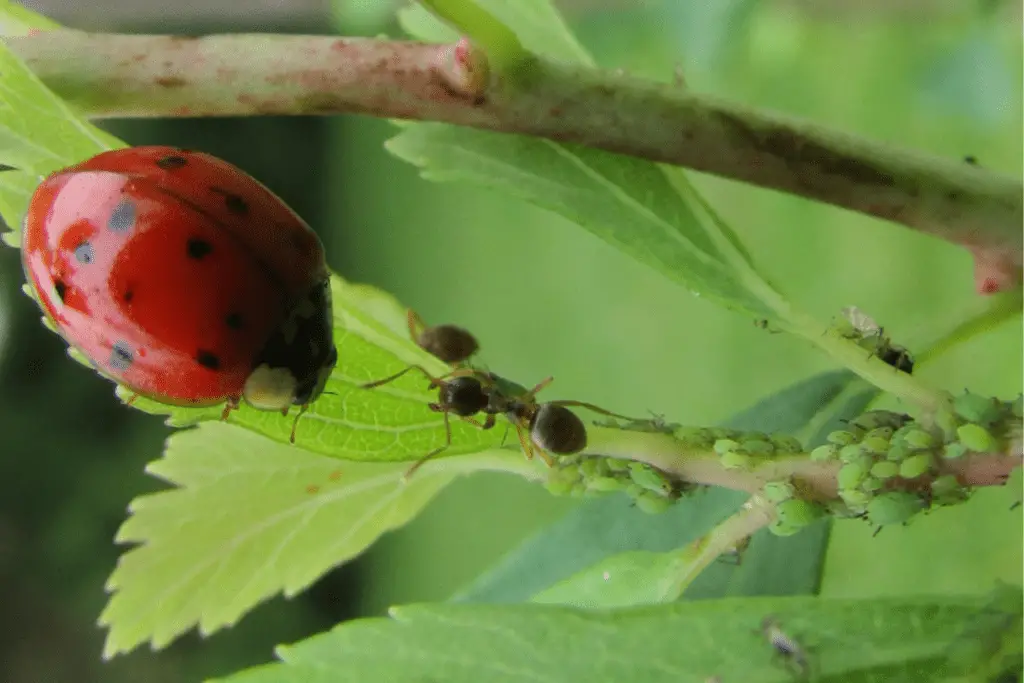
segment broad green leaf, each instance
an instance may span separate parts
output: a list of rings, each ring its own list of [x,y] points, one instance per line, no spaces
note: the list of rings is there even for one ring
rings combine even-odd
[[[440,181],[461,181],[492,188],[555,212],[589,230],[599,238],[700,296],[759,317],[772,317],[770,309],[749,288],[712,238],[709,229],[677,192],[659,166],[646,161],[579,146],[526,137],[459,128],[443,124],[423,123],[403,127],[400,133],[386,143],[387,149],[402,159],[422,168],[424,178]]]
[[[504,24],[513,30],[523,46],[532,53],[560,61],[587,64],[592,64],[592,59],[566,26],[562,17],[549,0],[465,0],[467,4],[475,4],[491,13]],[[459,37],[457,33],[419,4],[415,3],[399,11],[398,15],[401,26],[409,34],[420,39],[441,42],[453,42]]]
[[[170,436],[164,457],[148,466],[148,471],[179,488],[136,498],[116,541],[138,545],[124,554],[106,586],[113,594],[99,621],[110,628],[104,654],[108,658],[147,641],[159,649],[196,624],[204,635],[235,623],[247,611],[278,592],[292,597],[333,567],[361,553],[382,534],[407,522],[457,475],[487,466],[502,467],[500,458],[484,459],[464,458],[428,464],[407,481],[402,480],[407,464],[341,462],[275,442],[236,426],[214,422]]]
[[[40,178],[56,170],[85,159],[105,150],[123,146],[119,140],[93,126],[70,109],[64,101],[55,95],[3,44],[0,48],[0,151],[0,163]],[[9,216],[5,214],[4,218],[11,226],[20,224],[20,216]],[[0,184],[4,183],[4,174],[0,174]]]
[[[1021,586],[999,583],[992,591],[985,606],[967,622],[951,646],[949,659],[960,672],[978,682],[1020,680],[1024,666],[1024,597]]]
[[[786,634],[808,652],[809,665],[819,681],[913,683],[942,680],[947,646],[961,625],[976,610],[977,601],[945,597],[870,601],[824,600],[804,597],[708,600],[645,608],[613,610],[584,610],[544,605],[416,605],[392,609],[392,619],[365,619],[347,623],[298,644],[279,648],[280,663],[263,666],[221,680],[231,683],[263,683],[443,681],[447,683],[620,683],[627,680],[648,683],[706,683],[710,680],[750,683],[789,683],[795,679],[758,629],[767,615],[775,616]]]
[[[618,553],[638,551],[661,553],[674,551],[698,539],[715,525],[739,509],[747,495],[725,489],[714,489],[687,497],[662,514],[653,516],[632,508],[625,497],[613,496],[585,503],[509,553],[502,561],[452,598],[456,601],[483,602],[522,602],[546,588]],[[686,596],[808,594],[817,590],[822,558],[828,535],[827,525],[824,529],[813,527],[793,537],[779,538],[764,532],[755,535],[739,566],[719,561],[703,572],[688,590]],[[848,371],[828,372],[796,384],[728,420],[727,427],[775,432],[795,432],[816,416],[827,416],[819,430],[832,430],[839,419],[858,414],[863,404],[846,398],[864,390],[860,380]]]
[[[8,0],[0,0],[0,35],[12,36],[17,35],[25,35],[34,30],[54,30],[62,28],[59,24],[45,16],[37,13],[15,2]]]

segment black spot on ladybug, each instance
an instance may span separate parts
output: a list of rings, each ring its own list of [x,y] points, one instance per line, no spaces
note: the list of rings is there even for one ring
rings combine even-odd
[[[246,215],[249,211],[249,207],[246,201],[240,196],[218,187],[211,187],[210,190],[223,196],[226,208],[232,213],[239,215]]]
[[[131,302],[134,296],[134,290],[126,290],[123,295],[123,301],[127,303]]]
[[[66,284],[61,280],[56,280],[54,283],[54,289],[58,297],[62,303],[66,300],[65,299],[67,288]]]
[[[156,165],[163,170],[175,170],[184,167],[188,163],[185,157],[177,155],[169,155],[156,161]]]
[[[193,259],[200,260],[207,256],[212,251],[213,247],[208,241],[198,238],[188,238],[186,249],[187,256]]]
[[[135,224],[136,218],[136,206],[130,199],[124,198],[117,206],[109,217],[107,225],[108,229],[114,232],[123,233],[130,231]]]
[[[244,321],[242,315],[236,312],[228,314],[225,318],[225,322],[228,327],[234,330],[241,330],[244,326]]]
[[[113,345],[109,361],[109,365],[115,370],[120,371],[124,371],[128,369],[134,361],[134,354],[131,348],[126,342],[118,341]]]
[[[91,264],[94,260],[95,256],[93,247],[90,242],[86,241],[79,244],[74,250],[74,256],[79,263],[86,264]]]
[[[210,351],[198,350],[196,357],[196,361],[202,366],[212,370],[217,370],[219,367],[219,357]]]

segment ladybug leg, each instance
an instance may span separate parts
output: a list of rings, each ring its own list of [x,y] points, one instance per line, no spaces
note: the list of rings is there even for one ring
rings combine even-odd
[[[240,402],[239,397],[230,397],[227,401],[224,408],[221,417],[222,422],[226,420],[232,411],[238,409]]]
[[[296,440],[296,434],[297,426],[301,417],[308,409],[310,404],[302,404],[293,422],[290,434],[290,443],[294,444]],[[282,412],[287,416],[287,408]]]
[[[127,406],[133,405],[135,401],[139,398],[139,394],[135,393],[131,393],[133,394],[125,401],[125,405],[129,405]]]

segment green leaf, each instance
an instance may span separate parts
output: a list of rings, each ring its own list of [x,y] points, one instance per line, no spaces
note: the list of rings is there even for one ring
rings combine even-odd
[[[15,2],[8,0],[0,0],[0,35],[10,36],[27,34],[34,30],[56,30],[62,28],[58,23],[43,15],[37,13]]]
[[[548,0],[465,0],[465,5],[473,4],[487,11],[512,30],[525,48],[535,54],[544,56],[553,60],[573,63],[592,64],[592,59],[568,28],[560,14]],[[398,16],[402,28],[410,35],[422,40],[448,43],[457,40],[458,32],[450,28],[420,5],[416,3],[400,10]]]
[[[65,102],[54,94],[3,44],[0,49],[0,163],[40,178],[57,170],[111,148],[123,146],[122,142],[93,126],[73,112]],[[12,225],[20,224],[20,215],[13,217],[5,214],[3,219]],[[4,174],[0,174],[0,184],[5,182]]]
[[[147,640],[159,649],[196,624],[204,635],[235,623],[247,611],[278,592],[292,597],[333,567],[358,555],[382,534],[408,522],[455,476],[489,465],[483,459],[463,458],[426,466],[407,482],[402,480],[407,464],[345,463],[274,442],[236,426],[212,423],[171,435],[164,457],[148,466],[148,471],[180,488],[138,498],[131,504],[131,516],[118,531],[117,542],[140,544],[124,554],[106,586],[113,594],[99,621],[110,628],[104,652],[106,658],[127,651]]]
[[[660,167],[650,162],[575,145],[561,144],[546,140],[467,129],[442,124],[424,123],[401,127],[402,131],[386,143],[387,150],[422,169],[424,178],[440,181],[461,181],[492,188],[557,213],[582,226],[606,242],[698,295],[758,317],[772,317],[771,309],[754,293],[712,236],[710,229],[685,203]]]
[[[740,507],[747,495],[718,487],[683,499],[663,514],[653,516],[632,508],[626,497],[608,497],[585,503],[512,551],[502,561],[452,598],[456,601],[485,602],[523,602],[540,591],[618,553],[640,551],[667,553],[693,542]],[[719,561],[702,573],[687,591],[686,596],[808,594],[817,590],[828,533],[828,525],[819,525],[787,539],[764,533],[755,534],[740,566]],[[796,384],[738,414],[727,422],[728,427],[753,430],[793,432],[817,416],[822,424],[817,430],[825,435],[844,419],[862,412],[866,384],[846,370],[822,374]],[[669,558],[662,565],[673,566]]]
[[[704,683],[715,677],[724,682],[781,683],[795,680],[758,629],[763,617],[775,615],[786,634],[807,651],[810,664],[822,682],[883,680],[896,683],[939,680],[946,667],[945,649],[961,623],[971,615],[977,603],[969,598],[934,598],[867,601],[778,598],[707,600],[654,607],[617,610],[582,610],[555,606],[419,605],[392,609],[392,619],[365,619],[343,624],[328,633],[277,650],[282,662],[253,669],[222,680],[232,683],[355,682],[442,681],[446,683],[619,683],[627,680],[648,683]]]

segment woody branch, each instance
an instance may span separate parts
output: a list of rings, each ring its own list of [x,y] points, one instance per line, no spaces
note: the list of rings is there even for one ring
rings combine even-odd
[[[91,118],[362,114],[390,118],[440,122],[584,145],[678,166],[793,194],[898,223],[966,247],[975,259],[975,287],[984,294],[1021,287],[1024,206],[1021,180],[963,162],[923,155],[797,119],[750,108],[682,87],[588,67],[533,59],[526,77],[509,80],[496,76],[474,97],[452,87],[443,70],[451,67],[451,45],[374,39],[246,34],[193,38],[56,31],[3,39],[49,87]]]

